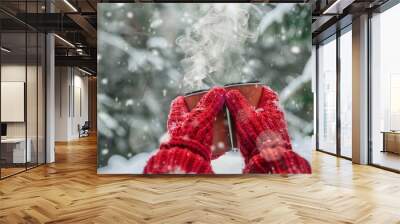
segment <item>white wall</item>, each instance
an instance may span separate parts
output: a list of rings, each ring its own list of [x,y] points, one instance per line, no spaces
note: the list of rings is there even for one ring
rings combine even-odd
[[[7,122],[7,137],[25,137],[25,126],[28,125],[28,138],[33,131],[30,130],[36,130],[36,123],[37,117],[36,113],[31,112],[36,110],[37,105],[36,92],[36,87],[32,88],[27,88],[27,107],[30,106],[30,109],[27,108],[27,116],[28,124],[25,122]],[[28,77],[28,83],[30,87],[36,86],[36,81],[31,76],[36,76],[36,67],[32,66],[28,66],[15,64],[7,64],[1,66],[1,82],[22,82],[26,83],[26,74]],[[9,108],[1,108],[1,110],[6,110]]]
[[[68,118],[69,114],[68,109],[68,102],[69,98],[68,93],[68,87],[70,83],[69,78],[70,80],[69,73],[69,68],[65,67],[56,67],[55,70],[55,141],[64,141],[68,140]]]
[[[24,116],[25,88],[25,82],[7,82],[1,81],[1,108],[6,108],[1,110],[1,122],[24,122],[25,120]],[[36,104],[35,107],[36,109]]]
[[[86,76],[81,76],[82,72],[77,75],[75,73],[73,86],[74,85],[75,86],[74,91],[74,108],[72,108],[73,114],[74,115],[72,121],[72,135],[77,137],[79,135],[78,130],[77,128],[78,124],[83,125],[85,121],[88,121],[88,77]],[[77,71],[76,69],[75,72]]]
[[[7,125],[7,138],[24,138],[26,135],[29,140],[29,148],[31,148],[32,161],[35,162],[37,157],[40,163],[44,163],[45,138],[44,140],[45,133],[44,98],[45,100],[44,79],[43,81],[44,76],[41,65],[38,67],[29,65],[25,67],[25,64],[5,64],[1,66],[1,82],[21,82],[25,83],[26,89],[26,101],[22,102],[23,106],[18,108],[6,107],[2,107],[1,109],[3,113],[18,113],[11,110],[20,110],[19,113],[22,113],[23,119],[19,122],[5,122]],[[20,94],[24,94],[25,89],[19,90]],[[8,98],[7,95],[2,95],[2,98]],[[2,94],[8,94],[4,92],[2,88]],[[26,111],[26,121],[24,116]]]
[[[1,81],[12,81],[25,82],[26,69],[25,65],[11,64],[7,65],[2,65],[1,68]],[[25,135],[25,123],[23,122],[13,122],[7,124],[7,133],[8,137],[24,137]],[[1,110],[6,110],[6,108],[1,108]]]
[[[56,141],[67,141],[79,138],[78,125],[83,125],[88,119],[88,78],[81,72],[75,68],[69,67],[56,67],[56,80],[55,87],[56,85],[55,98],[55,123],[56,127],[55,138]]]

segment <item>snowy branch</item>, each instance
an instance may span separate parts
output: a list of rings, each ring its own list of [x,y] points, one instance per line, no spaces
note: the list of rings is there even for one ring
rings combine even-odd
[[[313,129],[313,123],[311,123],[302,119],[295,115],[290,112],[286,111],[285,112],[285,116],[288,122],[289,123],[293,126],[306,133],[309,132],[311,132]]]
[[[295,6],[292,4],[288,4],[290,3],[285,4],[281,3],[283,4],[278,4],[276,8],[272,11],[266,14],[262,19],[258,27],[258,33],[259,35],[263,34],[268,27],[275,22],[281,22],[285,14],[289,12]]]
[[[161,70],[164,66],[164,60],[160,57],[146,50],[141,50],[133,47],[126,41],[120,36],[111,34],[107,32],[102,31],[98,31],[101,42],[117,48],[129,55],[129,64],[128,69],[132,72],[137,71],[139,68],[147,63],[153,65],[157,70]]]
[[[312,57],[310,57],[303,69],[302,75],[301,75],[296,78],[291,82],[283,89],[279,95],[280,95],[280,100],[281,102],[285,102],[287,100],[291,98],[289,97],[297,91],[297,90],[303,86],[303,84],[311,80],[312,76]]]

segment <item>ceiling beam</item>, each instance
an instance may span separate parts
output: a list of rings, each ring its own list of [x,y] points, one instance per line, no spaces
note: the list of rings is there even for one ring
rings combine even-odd
[[[76,31],[81,31],[82,29],[76,22],[71,19],[66,15],[68,14],[54,13],[19,13],[15,17],[32,27],[43,32],[53,32]]]
[[[82,67],[86,67],[93,71],[97,71],[97,60],[95,57],[87,56],[55,56],[55,65],[58,66],[69,66]]]
[[[97,42],[97,32],[96,28],[91,25],[85,17],[84,17],[80,14],[68,14],[68,17],[81,27],[84,32],[90,37],[88,41],[87,39],[88,43],[89,41],[93,42],[91,44],[92,46],[96,44],[92,44]]]
[[[334,18],[336,16],[321,16],[317,18],[317,20],[312,23],[311,27],[312,33],[315,33],[320,30],[324,28],[328,22]]]
[[[354,0],[337,0],[331,3],[323,12],[323,14],[342,14],[345,9],[354,2],[356,1]]]

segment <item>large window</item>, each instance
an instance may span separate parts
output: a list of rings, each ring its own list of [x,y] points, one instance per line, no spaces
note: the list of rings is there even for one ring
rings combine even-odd
[[[373,164],[393,169],[400,170],[400,102],[399,98],[400,94],[400,65],[399,61],[400,43],[400,32],[397,28],[400,20],[400,5],[397,5],[384,12],[373,16],[371,20],[372,32],[372,45],[371,54],[372,58],[371,89],[371,96],[370,100],[371,108],[370,114],[371,118],[371,130],[372,150],[371,157]]]
[[[352,158],[352,38],[351,25],[341,32],[343,33],[340,37],[340,154],[345,157]]]
[[[330,153],[337,154],[339,149],[339,155],[348,158],[352,158],[352,37],[351,24],[339,32],[340,36],[335,35],[322,42],[319,46],[318,51],[318,124],[318,149]]]
[[[318,148],[321,150],[332,153],[336,153],[336,116],[336,78],[337,74],[336,70],[336,41],[335,37],[331,37],[326,43],[319,45],[318,52],[318,124]]]

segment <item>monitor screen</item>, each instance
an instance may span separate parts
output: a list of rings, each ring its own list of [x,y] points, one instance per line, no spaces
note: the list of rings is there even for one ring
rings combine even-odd
[[[1,123],[1,136],[7,136],[7,124],[3,123]]]

